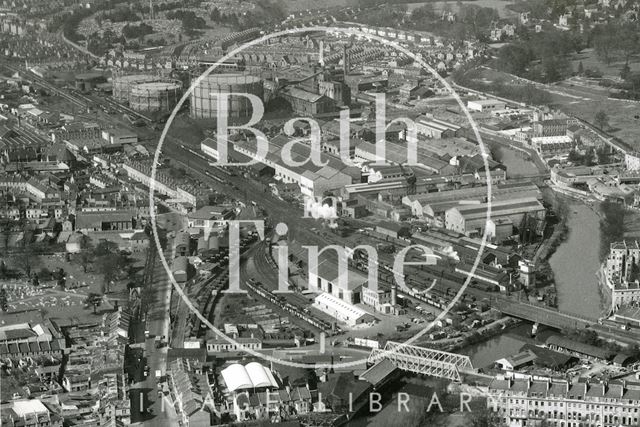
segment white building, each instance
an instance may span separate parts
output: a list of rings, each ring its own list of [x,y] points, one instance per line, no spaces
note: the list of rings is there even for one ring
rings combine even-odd
[[[631,242],[621,241],[623,242],[615,242],[611,244],[609,253],[603,267],[604,273],[600,276],[606,285],[606,290],[610,293],[611,299],[611,309],[613,313],[623,306],[629,306],[640,303],[640,246],[637,241]]]
[[[211,138],[207,138],[202,141],[200,147],[202,152],[206,155],[213,158],[215,160],[219,160],[219,154],[217,149],[218,145],[216,140]]]
[[[257,350],[262,349],[262,342],[260,339],[251,337],[245,338],[234,338],[232,343],[231,343],[225,339],[219,338],[208,341],[206,345],[207,351],[209,354],[230,351],[239,351],[244,349]]]
[[[221,371],[221,374],[227,389],[230,392],[234,392],[246,390],[261,389],[271,389],[278,388],[278,384],[273,374],[270,369],[256,362],[251,362],[244,366],[237,363],[231,365]]]
[[[347,277],[341,277],[337,263],[331,258],[324,256],[320,256],[318,261],[317,270],[308,272],[310,290],[325,292],[332,295],[338,299],[344,301],[349,304],[357,304],[362,302],[362,290],[368,279],[367,277],[355,270],[350,269],[346,269],[345,273]]]
[[[484,99],[480,100],[468,101],[467,108],[472,111],[484,112],[488,111],[497,110],[503,110],[507,107],[505,102],[493,99]]]
[[[199,228],[203,229],[205,239],[208,239],[212,230],[226,225],[228,221],[233,219],[235,215],[234,211],[225,207],[215,206],[205,206],[197,210],[188,214],[188,226],[191,228]]]
[[[640,169],[640,153],[635,152],[633,153],[625,153],[625,156],[624,161],[626,169],[630,171],[639,171]]]
[[[362,289],[362,302],[366,305],[373,307],[377,311],[386,314],[395,314],[396,306],[395,297],[395,290],[384,288],[372,289],[365,286]]]
[[[125,129],[111,129],[107,130],[103,130],[101,134],[103,139],[107,141],[111,144],[117,145],[128,144],[134,144],[138,143],[138,137],[135,133],[128,131]]]
[[[373,316],[364,310],[354,305],[341,300],[330,294],[326,293],[322,293],[314,299],[313,307],[318,309],[329,315],[337,320],[345,323],[350,326],[370,322],[374,320]]]

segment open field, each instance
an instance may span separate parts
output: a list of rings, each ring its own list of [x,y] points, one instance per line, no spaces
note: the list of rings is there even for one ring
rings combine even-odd
[[[312,0],[287,0],[282,3],[284,7],[288,12],[293,13],[291,12],[309,11],[320,8],[344,7],[353,6],[358,6],[358,0],[326,0],[319,2]]]
[[[460,4],[465,5],[474,5],[480,7],[487,7],[497,10],[501,18],[508,18],[518,15],[507,7],[507,6],[516,2],[508,0],[467,0],[465,1],[448,1],[424,2],[408,3],[407,5],[408,11],[412,11],[426,4],[432,5],[435,11],[440,12],[448,8],[454,12],[457,12]]]
[[[594,49],[585,49],[571,58],[571,63],[574,70],[577,70],[580,62],[582,62],[585,70],[591,69],[592,70],[598,70],[603,73],[604,77],[619,78],[621,70],[624,64],[624,60],[614,60],[608,65],[600,61],[596,56]],[[632,58],[629,64],[631,71],[640,71],[640,58]]]
[[[604,88],[590,84],[583,79],[574,78],[550,87],[549,91],[552,95],[553,103],[566,113],[577,117],[593,124],[595,114],[601,110],[607,113],[611,128],[606,130],[610,134],[618,138],[628,146],[634,149],[640,148],[640,120],[634,117],[640,113],[640,103],[631,101],[608,98],[608,91]]]

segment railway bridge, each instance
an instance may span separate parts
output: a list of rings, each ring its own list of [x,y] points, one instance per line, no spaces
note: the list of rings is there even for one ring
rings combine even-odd
[[[455,381],[461,381],[461,373],[476,373],[469,357],[465,355],[447,352],[390,341],[388,341],[383,349],[374,349],[368,358],[368,363],[375,365],[385,359],[390,361],[401,370],[437,377],[444,378]]]
[[[598,323],[598,318],[559,311],[552,308],[520,301],[516,301],[501,297],[491,298],[491,306],[506,315],[559,329],[565,329],[570,328],[581,329]]]

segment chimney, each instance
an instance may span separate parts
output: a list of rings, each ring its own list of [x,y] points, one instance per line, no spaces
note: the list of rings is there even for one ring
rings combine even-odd
[[[397,303],[397,286],[394,282],[391,287],[391,303],[393,307],[395,307]]]
[[[324,42],[325,41],[321,40],[319,42],[319,59],[318,61],[321,66],[323,66],[325,65],[324,54]]]
[[[349,73],[350,69],[349,64],[347,53],[347,47],[345,43],[343,46],[343,64],[344,76],[346,77]]]

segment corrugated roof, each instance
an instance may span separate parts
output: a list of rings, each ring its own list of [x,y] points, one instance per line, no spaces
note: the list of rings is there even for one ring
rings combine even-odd
[[[599,359],[606,360],[610,359],[614,354],[611,350],[604,349],[591,345],[575,341],[569,339],[558,335],[551,335],[546,341],[546,345],[553,345],[572,351],[589,356],[595,357]]]

